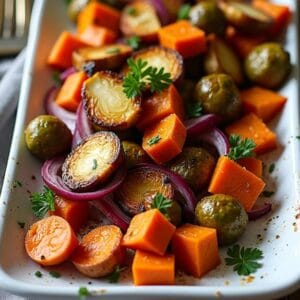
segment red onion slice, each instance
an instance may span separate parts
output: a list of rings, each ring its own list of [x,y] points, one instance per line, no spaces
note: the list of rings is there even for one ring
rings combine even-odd
[[[60,73],[59,78],[61,81],[65,81],[67,78],[68,77],[73,74],[77,71],[75,67],[71,67],[69,68],[64,71]]]
[[[72,144],[71,148],[72,147],[73,150],[82,140],[82,138],[79,133],[77,128],[76,126],[73,134]]]
[[[183,205],[186,219],[191,222],[195,221],[194,220],[195,214],[195,208],[197,203],[197,199],[193,191],[192,190],[181,176],[171,171],[164,167],[156,165],[149,163],[142,163],[144,164],[139,164],[134,167],[135,168],[149,168],[162,172],[171,181],[175,189],[180,192],[180,194],[184,197],[185,201]]]
[[[74,132],[75,126],[76,114],[69,111],[56,104],[55,99],[57,93],[59,89],[59,88],[55,87],[51,87],[47,92],[45,96],[44,102],[46,113],[57,117],[63,121],[68,127],[72,132]]]
[[[166,7],[162,0],[148,0],[148,1],[154,8],[155,9],[158,16],[160,20],[162,25],[166,25],[166,24],[170,23],[170,16]]]
[[[268,202],[265,202],[264,204],[256,206],[249,212],[248,211],[248,216],[249,220],[255,220],[265,215],[271,211],[272,209],[272,204]]]
[[[220,120],[220,117],[214,114],[207,114],[196,118],[190,119],[184,122],[185,126],[187,130],[187,134],[190,136],[196,136],[209,130],[212,129],[217,126]]]
[[[114,224],[118,226],[124,231],[126,231],[129,225],[130,221],[130,217],[125,214],[110,197],[105,197],[100,200],[94,200],[90,202],[90,203],[101,211],[104,216],[108,219]]]
[[[106,186],[96,191],[90,192],[86,192],[80,193],[71,191],[64,183],[60,175],[62,165],[65,159],[64,157],[57,157],[50,160],[46,160],[43,165],[41,171],[41,175],[45,183],[52,191],[58,195],[67,199],[74,200],[82,201],[95,200],[99,200],[113,192],[120,186],[124,179],[126,175],[126,169],[124,166],[120,167],[111,180]]]
[[[92,134],[93,132],[91,125],[83,106],[83,103],[82,100],[78,107],[76,114],[77,117],[76,122],[76,129],[78,130],[79,136],[81,136],[82,139]]]

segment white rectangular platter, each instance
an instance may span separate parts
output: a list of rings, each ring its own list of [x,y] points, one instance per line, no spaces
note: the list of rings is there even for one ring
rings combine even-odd
[[[299,130],[298,52],[297,43],[297,9],[295,0],[278,0],[273,2],[283,3],[290,6],[294,13],[292,22],[286,34],[285,48],[290,52],[293,68],[289,79],[280,92],[289,99],[281,114],[270,125],[277,132],[279,139],[279,146],[277,150],[263,157],[267,166],[274,162],[276,167],[272,174],[265,174],[267,181],[267,189],[276,191],[271,199],[273,206],[272,213],[250,224],[239,244],[249,247],[257,246],[264,251],[263,267],[250,277],[241,277],[235,274],[230,267],[225,265],[226,248],[221,250],[222,263],[219,267],[199,280],[189,277],[177,276],[177,284],[173,286],[154,286],[136,287],[132,286],[129,269],[121,278],[119,284],[111,284],[105,279],[91,280],[82,276],[68,263],[51,269],[61,273],[61,278],[52,278],[46,270],[29,260],[24,250],[23,242],[25,233],[34,219],[30,206],[29,196],[31,192],[41,190],[40,170],[41,164],[26,150],[23,133],[27,123],[34,117],[44,112],[42,100],[46,90],[52,85],[51,72],[46,66],[46,59],[55,40],[62,30],[72,28],[66,16],[65,0],[36,0],[34,8],[20,98],[14,135],[0,202],[0,287],[16,294],[27,295],[38,295],[38,298],[54,296],[64,299],[77,296],[79,287],[86,286],[93,295],[99,295],[103,299],[180,299],[213,299],[217,298],[228,299],[270,299],[279,297],[300,288],[300,226],[300,220],[296,217],[300,210],[299,194],[300,196],[299,155],[300,151]],[[37,278],[34,274],[38,269],[44,274],[42,278]],[[18,227],[18,222],[25,222],[25,230]]]

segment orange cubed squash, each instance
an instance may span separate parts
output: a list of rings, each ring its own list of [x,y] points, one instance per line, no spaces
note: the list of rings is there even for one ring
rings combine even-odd
[[[254,174],[258,177],[262,178],[263,168],[263,164],[262,160],[252,157],[248,157],[246,158],[242,158],[236,161],[241,165],[241,166],[246,168],[246,169]]]
[[[113,8],[102,3],[97,2],[93,1],[88,4],[78,15],[77,31],[80,35],[89,25],[93,24],[98,26],[102,26],[110,29],[117,33],[119,32],[120,18],[120,12]]]
[[[113,31],[107,28],[99,26],[93,24],[89,24],[78,36],[79,39],[84,42],[88,45],[94,47],[99,47],[104,45],[113,43],[115,42],[117,38],[117,34]]]
[[[87,78],[87,76],[84,72],[80,71],[72,74],[69,76],[67,78],[60,89],[56,98],[56,103],[62,107],[63,107],[68,110],[72,111],[76,111],[77,108],[81,100],[81,90],[83,83]]]
[[[177,115],[182,121],[184,117],[184,108],[182,99],[180,95],[174,85],[170,85],[170,87],[159,93],[156,93],[145,99],[142,105],[142,113],[138,122],[136,125],[138,129],[142,130],[144,129],[153,123],[156,122],[173,113]]]
[[[261,10],[272,17],[273,19],[273,24],[269,32],[274,36],[278,34],[285,29],[291,17],[291,12],[289,7],[285,5],[281,5],[265,1],[259,0],[254,0],[252,3],[254,7]]]
[[[245,116],[232,124],[225,129],[226,133],[229,135],[233,134],[241,136],[244,139],[248,138],[253,140],[256,144],[255,151],[258,155],[272,150],[277,147],[277,138],[275,133],[271,131],[261,119],[253,113],[250,113]]]
[[[184,58],[191,57],[195,56],[202,53],[206,50],[206,41],[205,32],[192,25],[187,21],[182,20],[169,25],[162,28],[158,31],[159,40],[161,45],[175,50],[179,52]]]
[[[145,212],[135,215],[132,219],[125,235],[124,236],[122,244],[126,247],[131,249],[147,251],[156,254],[160,255],[164,255],[167,247],[175,231],[175,226],[171,224],[168,220],[158,209],[152,209]]]
[[[251,112],[255,113],[259,117],[266,122],[271,120],[283,107],[287,99],[283,96],[271,90],[259,87],[252,87],[248,89],[242,90],[240,94],[243,105],[244,111],[248,113]]]
[[[211,180],[209,186],[208,191],[213,194],[225,194],[234,197],[239,200],[244,207],[247,212],[251,211],[258,197],[263,190],[265,186],[265,184],[263,180],[255,175],[250,171],[240,165],[236,162],[230,159],[226,156],[221,156],[218,161]]]
[[[142,147],[147,153],[156,163],[161,164],[166,162],[170,160],[180,153],[181,153],[186,137],[186,129],[184,125],[175,113],[170,115],[156,123],[147,127],[144,133]]]
[[[147,252],[139,250],[137,250],[135,254],[132,266],[132,270],[133,278],[134,285],[169,285],[174,284],[175,280],[175,260],[174,255],[170,254],[166,254],[162,256]]]
[[[60,35],[56,41],[49,55],[47,60],[47,64],[52,67],[60,69],[64,69],[68,68],[72,66],[72,52],[80,48],[88,45],[82,41],[78,38],[72,35],[70,32],[65,31],[60,34]]]
[[[176,265],[184,271],[196,277],[201,277],[216,267],[220,264],[220,259],[218,249],[218,245],[216,229],[189,224],[185,224],[175,230],[172,240],[172,250],[175,256]]]

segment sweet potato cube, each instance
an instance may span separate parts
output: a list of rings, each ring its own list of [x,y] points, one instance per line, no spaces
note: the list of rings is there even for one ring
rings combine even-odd
[[[206,50],[206,41],[205,32],[192,25],[187,20],[182,20],[164,27],[159,30],[158,32],[160,43],[161,45],[178,51],[184,58],[191,57],[195,56],[202,53]]]
[[[253,140],[256,144],[255,151],[258,155],[272,150],[277,147],[277,138],[275,133],[271,131],[261,119],[253,113],[250,113],[245,116],[232,124],[225,129],[226,133],[229,135],[233,134],[241,136],[244,139],[248,138]]]
[[[133,217],[131,221],[128,229],[123,239],[123,246],[133,249],[147,251],[156,254],[160,255],[164,255],[167,247],[175,231],[176,227],[170,223],[166,217],[157,209],[152,209],[145,212],[138,214]]]
[[[169,87],[160,93],[156,93],[150,96],[143,101],[142,108],[142,113],[138,122],[136,126],[138,129],[142,130],[153,123],[159,121],[165,117],[173,113],[177,115],[181,120],[184,118],[184,111],[183,102],[181,97],[174,85],[170,85]]]
[[[180,153],[181,153],[186,137],[186,129],[184,125],[180,119],[175,114],[171,114],[157,123],[155,123],[146,128],[144,134],[142,147],[147,153],[156,163],[161,164],[166,162],[170,160]]]
[[[197,277],[201,277],[219,265],[220,261],[217,238],[216,229],[189,224],[186,224],[178,228],[177,228],[172,240],[172,249],[175,256],[176,264],[187,273]]]
[[[258,177],[262,178],[263,168],[263,164],[262,160],[252,157],[248,157],[246,158],[242,158],[236,161],[241,165],[241,166],[246,168],[247,170],[251,172]]]
[[[270,121],[282,108],[286,102],[286,98],[283,96],[271,90],[263,88],[257,87],[253,87],[248,89],[242,90],[240,94],[243,105],[245,112],[252,112],[262,119],[265,122]]]
[[[226,156],[221,156],[218,160],[217,164],[212,177],[208,190],[210,193],[217,194],[226,194],[236,198],[244,207],[247,212],[251,211],[258,197],[263,190],[265,186],[265,184],[263,180],[255,175],[251,172],[244,168],[236,162],[230,159]]]
[[[62,107],[63,107],[68,110],[72,111],[76,111],[77,108],[81,100],[81,90],[83,82],[87,79],[87,77],[85,73],[81,71],[82,72],[78,72],[74,73],[67,77],[67,78],[63,84],[56,98],[56,103]]]
[[[162,256],[139,250],[137,250],[135,254],[132,266],[133,281],[135,285],[167,285],[174,284],[175,278],[175,259],[174,255],[170,254],[166,254]]]
[[[72,52],[80,48],[88,45],[82,41],[78,38],[72,35],[70,32],[65,31],[60,34],[60,35],[56,41],[49,55],[47,60],[47,64],[52,67],[60,69],[64,69],[68,68],[72,66]]]

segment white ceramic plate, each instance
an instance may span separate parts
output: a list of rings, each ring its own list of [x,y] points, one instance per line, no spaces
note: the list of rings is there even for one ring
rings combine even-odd
[[[268,190],[276,191],[272,199],[274,209],[272,214],[250,224],[240,243],[248,247],[257,246],[264,251],[263,267],[251,277],[238,277],[230,267],[225,266],[224,260],[226,249],[221,249],[222,265],[199,280],[182,276],[177,277],[177,286],[132,287],[129,269],[117,284],[110,284],[105,280],[91,280],[82,276],[68,263],[53,269],[61,273],[61,278],[57,279],[51,277],[46,269],[41,268],[26,256],[23,244],[25,231],[18,226],[17,222],[26,222],[25,230],[34,221],[29,199],[30,192],[41,190],[42,183],[40,179],[40,163],[30,155],[25,146],[23,132],[26,125],[32,118],[43,112],[42,100],[46,90],[52,85],[51,73],[46,66],[46,58],[56,38],[63,29],[70,28],[65,12],[65,0],[40,0],[35,2],[29,40],[28,52],[22,85],[16,125],[0,202],[0,287],[17,294],[47,296],[60,296],[64,298],[77,295],[79,286],[87,286],[91,293],[107,298],[133,299],[168,298],[190,298],[205,299],[222,297],[228,299],[263,299],[279,297],[296,289],[300,281],[300,236],[297,230],[297,209],[299,205],[299,140],[295,137],[299,135],[298,78],[297,36],[296,13],[286,36],[286,47],[291,54],[293,69],[291,77],[280,92],[288,97],[288,101],[279,117],[270,124],[279,136],[279,146],[277,150],[263,157],[267,166],[274,162],[276,167],[272,175],[266,172]],[[287,4],[296,12],[295,0],[278,0],[274,2]],[[45,275],[38,279],[34,274],[38,269]],[[22,182],[22,187],[15,183]]]

